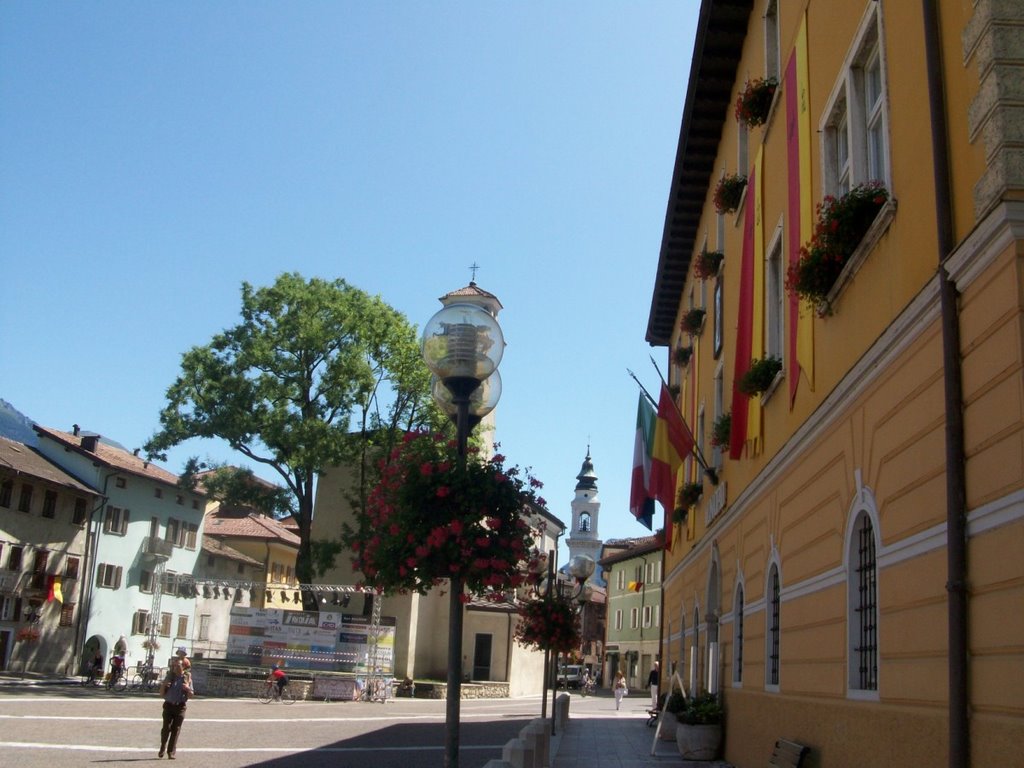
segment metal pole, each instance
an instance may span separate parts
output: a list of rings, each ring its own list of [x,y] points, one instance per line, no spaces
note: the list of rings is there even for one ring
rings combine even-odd
[[[449,645],[447,679],[446,710],[445,768],[459,768],[459,728],[461,697],[462,655],[462,641],[464,610],[462,601],[463,583],[461,576],[454,576],[450,579],[449,630]],[[451,386],[449,382],[445,382],[453,396],[453,403],[457,409],[456,417],[458,462],[461,469],[465,467],[469,428],[469,396],[473,390],[466,387]]]

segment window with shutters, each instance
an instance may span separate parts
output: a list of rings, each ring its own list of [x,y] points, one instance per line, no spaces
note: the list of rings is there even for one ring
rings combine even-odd
[[[178,618],[176,638],[187,638],[188,634],[188,617],[185,615],[179,615]]]
[[[10,508],[13,494],[13,481],[9,480],[4,480],[0,485],[0,507]]]
[[[171,624],[172,620],[172,613],[161,613],[159,631],[159,635],[163,637],[170,637]]]
[[[61,607],[59,626],[73,626],[74,622],[74,617],[75,603],[68,602],[64,602]]]
[[[57,495],[56,491],[50,490],[46,490],[44,493],[44,499],[41,513],[43,517],[52,519],[56,516]]]
[[[149,612],[144,610],[137,610],[133,617],[131,634],[136,635],[148,635],[149,631]]]
[[[103,588],[118,589],[121,583],[123,568],[112,564],[105,564],[101,563],[98,568],[97,573],[97,586]]]
[[[129,510],[108,505],[106,509],[104,520],[104,532],[109,534],[122,536],[126,535],[130,516]]]
[[[33,488],[32,484],[22,483],[18,506],[18,511],[27,513],[30,511],[33,492]]]
[[[75,498],[74,509],[72,519],[72,523],[80,526],[85,524],[88,511],[88,503],[86,499],[82,498]]]
[[[68,556],[65,562],[65,570],[64,577],[67,579],[75,579],[79,578],[80,562],[80,558],[76,556]]]

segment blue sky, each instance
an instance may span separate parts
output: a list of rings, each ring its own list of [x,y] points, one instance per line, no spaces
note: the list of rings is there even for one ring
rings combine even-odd
[[[637,391],[625,370],[633,369],[652,390],[658,384],[645,334],[699,3],[664,0],[638,2],[105,2],[0,2],[0,303],[0,396],[44,425],[67,430],[75,422],[134,449],[151,435],[183,352],[238,321],[242,281],[266,286],[284,271],[347,281],[386,300],[420,328],[439,307],[438,297],[469,282],[471,264],[478,263],[477,283],[505,305],[499,319],[508,345],[501,364],[503,395],[497,411],[497,437],[510,463],[533,468],[552,512],[568,523],[576,476],[590,443],[602,505],[598,532],[603,539],[647,534],[627,511]],[[190,454],[243,464],[220,444],[191,442],[171,452],[166,467],[176,473]]]

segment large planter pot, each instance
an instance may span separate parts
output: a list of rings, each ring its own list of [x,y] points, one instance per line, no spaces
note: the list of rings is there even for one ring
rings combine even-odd
[[[713,760],[717,755],[721,740],[721,725],[695,725],[677,724],[676,729],[676,741],[681,757],[686,760]]]
[[[676,740],[677,719],[675,713],[662,710],[659,715],[660,725],[660,729],[658,733],[659,740],[672,741]]]

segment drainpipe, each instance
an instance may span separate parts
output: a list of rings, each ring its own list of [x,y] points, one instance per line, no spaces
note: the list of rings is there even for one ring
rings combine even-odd
[[[967,768],[970,764],[968,674],[968,609],[965,454],[958,307],[958,294],[945,269],[945,261],[953,250],[951,194],[945,100],[940,37],[941,22],[936,0],[922,0],[927,79],[930,115],[933,175],[938,248],[945,403],[945,418],[947,521],[948,665],[949,707],[949,768]]]
[[[119,473],[111,471],[104,478],[102,495],[97,505],[92,508],[89,515],[86,531],[86,541],[81,572],[85,577],[82,584],[80,603],[75,631],[74,650],[76,656],[80,657],[81,651],[83,624],[91,611],[91,602],[94,589],[95,575],[92,569],[91,561],[95,559],[95,551],[98,547],[98,536],[96,520],[96,513],[104,509],[109,498],[107,494],[109,479]],[[81,658],[77,659],[76,668],[81,670]]]

